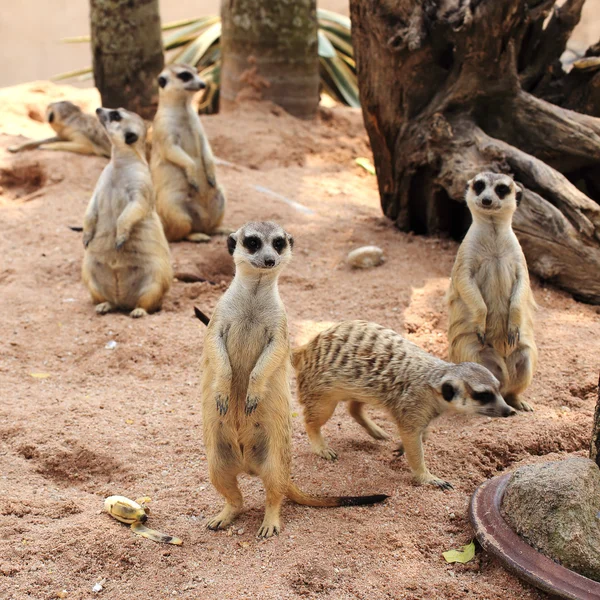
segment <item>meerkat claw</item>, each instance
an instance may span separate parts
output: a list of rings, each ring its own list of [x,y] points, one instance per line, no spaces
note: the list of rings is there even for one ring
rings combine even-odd
[[[428,483],[430,483],[430,484],[438,487],[443,490],[453,490],[454,488],[452,484],[446,481],[439,479],[435,479]]]
[[[336,452],[332,449],[328,447],[325,447],[317,451],[318,457],[319,456],[327,460],[332,461],[337,460],[338,456]]]
[[[278,525],[262,525],[257,534],[257,538],[268,538],[274,536],[279,536],[280,531]]]
[[[256,409],[258,405],[260,399],[256,396],[247,396],[245,406],[245,414],[248,416],[252,414]]]
[[[228,396],[224,396],[220,394],[217,394],[216,398],[216,402],[217,408],[221,416],[224,416],[227,412],[228,410],[229,400]]]
[[[477,334],[477,338],[480,343],[482,346],[486,344],[485,343],[486,338],[485,333],[482,333],[478,331],[475,333]]]
[[[140,318],[147,315],[148,314],[146,310],[140,307],[136,308],[130,312],[130,316],[133,318]]]
[[[400,443],[396,449],[393,452],[398,458],[403,456],[405,452],[404,447],[402,443]]]

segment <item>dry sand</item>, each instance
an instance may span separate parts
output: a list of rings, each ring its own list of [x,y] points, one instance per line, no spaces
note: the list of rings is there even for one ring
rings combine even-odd
[[[451,492],[413,485],[405,459],[393,457],[394,442],[374,442],[340,408],[326,427],[325,434],[341,458],[330,464],[311,454],[296,403],[293,408],[294,479],[309,492],[334,494],[385,492],[392,498],[375,507],[320,509],[284,504],[281,537],[265,541],[255,539],[265,501],[259,479],[242,479],[247,509],[231,531],[215,533],[204,528],[205,519],[220,509],[221,499],[208,483],[198,388],[203,326],[192,316],[195,304],[210,314],[233,273],[223,237],[204,245],[182,243],[171,246],[176,270],[198,273],[217,284],[175,282],[161,313],[136,321],[121,313],[98,317],[80,280],[81,238],[66,226],[78,225],[105,159],[39,150],[14,157],[4,150],[24,135],[41,138],[51,131],[39,120],[48,101],[65,96],[93,109],[98,101],[94,92],[38,83],[0,91],[0,282],[2,315],[0,337],[0,599],[55,598],[66,589],[66,598],[155,599],[177,598],[488,599],[545,598],[515,578],[480,550],[468,565],[446,565],[440,553],[467,543],[473,536],[466,512],[471,493],[486,478],[527,463],[587,452],[600,356],[600,316],[596,308],[580,304],[564,293],[533,281],[538,313],[539,370],[527,395],[536,412],[509,419],[440,418],[425,449],[431,471],[455,484]],[[381,215],[375,178],[356,165],[353,159],[370,154],[359,111],[348,109],[324,110],[318,124],[302,123],[265,104],[234,115],[203,118],[217,156],[236,165],[217,168],[229,200],[228,224],[236,227],[251,219],[277,219],[296,237],[294,262],[281,277],[281,293],[288,310],[292,342],[297,345],[338,319],[365,318],[393,328],[440,357],[447,355],[445,295],[457,243],[403,234]],[[101,512],[103,497],[113,494],[153,497],[150,526],[183,538],[183,547],[160,545],[142,538]],[[388,260],[381,266],[369,271],[351,271],[343,261],[349,249],[368,244],[381,245]],[[256,189],[257,184],[311,208],[314,214],[306,214]],[[379,412],[375,420],[393,434],[392,424]],[[94,595],[92,586],[103,579],[104,590]]]

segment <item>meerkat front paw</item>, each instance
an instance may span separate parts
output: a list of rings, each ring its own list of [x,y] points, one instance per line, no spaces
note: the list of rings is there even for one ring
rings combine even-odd
[[[257,534],[257,538],[268,538],[274,536],[278,536],[280,532],[280,525],[279,521],[267,522],[266,517]]]
[[[395,457],[401,457],[403,456],[405,452],[404,447],[402,442],[400,442],[396,449],[392,452],[397,456]]]
[[[533,407],[527,402],[521,399],[518,395],[512,394],[507,394],[504,398],[507,404],[517,410],[525,412],[533,412]]]
[[[334,450],[327,446],[323,447],[316,450],[315,449],[315,453],[319,456],[327,460],[332,461],[337,460],[338,456]]]
[[[486,337],[485,333],[485,329],[480,329],[482,328],[477,327],[475,331],[477,336],[478,341],[479,341],[482,346],[485,345]]]
[[[507,336],[507,344],[510,349],[516,346],[520,340],[520,331],[518,326],[513,326],[509,325]]]
[[[205,243],[210,242],[211,239],[209,235],[208,235],[204,233],[196,232],[188,235],[185,239],[187,241],[195,243]]]
[[[223,416],[227,413],[229,405],[229,396],[224,394],[217,393],[215,398],[216,404],[218,410],[220,415]]]
[[[114,306],[109,302],[104,302],[97,305],[96,304],[95,310],[98,315],[106,314],[113,311],[114,310]]]
[[[427,483],[430,485],[432,485],[437,487],[443,490],[450,490],[454,489],[452,484],[444,480],[437,478],[433,478],[432,480]]]
[[[256,409],[259,403],[259,397],[255,394],[251,394],[249,393],[246,398],[245,405],[245,414],[248,416],[252,414]]]
[[[136,308],[130,312],[130,317],[135,318],[140,318],[147,315],[148,314],[146,310],[140,307]]]
[[[116,251],[121,250],[128,238],[129,237],[127,233],[121,233],[116,236],[115,243],[115,247]]]
[[[200,185],[198,180],[196,174],[189,171],[186,174],[187,179],[189,184],[196,192],[200,190]]]
[[[216,187],[216,177],[214,172],[207,171],[206,174],[207,181],[210,187]]]
[[[82,237],[84,248],[87,248],[94,236],[94,232],[92,232],[86,231],[88,232],[84,232]]]

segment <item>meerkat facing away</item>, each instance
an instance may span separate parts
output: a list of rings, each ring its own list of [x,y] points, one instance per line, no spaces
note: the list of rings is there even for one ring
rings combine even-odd
[[[496,417],[505,417],[516,413],[504,401],[499,392],[499,382],[487,369],[476,363],[452,364],[432,356],[394,331],[367,321],[346,321],[333,326],[315,337],[308,344],[292,350],[292,361],[297,377],[297,397],[304,410],[305,427],[314,452],[321,457],[332,460],[338,455],[328,446],[321,433],[321,428],[330,418],[339,402],[347,400],[349,413],[374,439],[388,439],[388,434],[363,413],[364,404],[371,404],[385,409],[395,421],[402,441],[398,453],[405,453],[414,477],[421,484],[433,484],[444,489],[452,487],[449,483],[431,474],[425,465],[422,442],[427,436],[429,423],[436,417],[449,410],[466,414],[478,414]]]
[[[298,504],[313,506],[346,506],[379,502],[388,497],[383,495],[355,497],[316,497],[305,494],[291,480],[291,430],[289,374],[290,370],[290,352],[286,312],[278,291],[278,278],[282,269],[291,259],[293,240],[278,224],[267,222],[246,224],[228,238],[228,248],[235,261],[236,269],[234,280],[217,305],[207,327],[202,358],[202,398],[204,435],[210,480],[226,501],[224,509],[207,523],[210,529],[226,529],[242,509],[243,501],[236,477],[243,472],[261,477],[266,491],[266,511],[258,536],[267,537],[280,533],[280,505],[285,495]]]
[[[46,120],[58,135],[41,140],[28,142],[19,146],[14,146],[7,149],[12,152],[34,149],[41,146],[51,150],[61,150],[74,152],[82,154],[94,154],[100,156],[111,157],[111,144],[106,132],[95,117],[85,113],[77,106],[69,101],[60,101],[49,104],[46,111]]]
[[[197,113],[191,103],[195,93],[206,86],[198,76],[196,68],[180,64],[167,66],[159,76],[159,106],[153,123],[151,169],[157,196],[157,209],[169,241],[185,240],[196,242],[210,241],[210,234],[231,233],[230,229],[221,228],[226,204],[223,189],[217,184],[214,160],[209,142]]]
[[[473,221],[458,251],[452,274],[448,293],[449,315],[449,359],[455,362],[471,361],[483,364],[499,379],[501,392],[508,404],[519,410],[531,411],[532,407],[518,396],[530,385],[537,362],[537,349],[534,339],[533,314],[536,306],[531,289],[526,260],[512,226],[513,215],[520,202],[522,191],[509,175],[485,172],[477,175],[467,183],[466,199]]]
[[[96,111],[113,144],[112,158],[100,176],[84,217],[83,240],[85,251],[82,269],[83,281],[90,290],[98,315],[119,309],[130,310],[130,315],[135,318],[160,309],[163,297],[170,287],[173,277],[168,244],[154,206],[154,195],[150,173],[145,156],[145,126],[143,120],[136,114],[123,109],[110,109],[100,108]]]

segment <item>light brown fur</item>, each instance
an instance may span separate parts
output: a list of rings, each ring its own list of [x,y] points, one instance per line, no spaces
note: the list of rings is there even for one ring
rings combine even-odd
[[[46,119],[57,135],[53,137],[25,143],[19,146],[8,148],[12,152],[18,152],[43,146],[45,149],[70,151],[77,153],[110,157],[111,151],[111,144],[106,133],[95,117],[85,113],[76,105],[68,101],[60,101],[49,104],[46,111]]]
[[[501,392],[509,405],[521,410],[532,410],[531,406],[518,396],[530,385],[537,362],[537,349],[534,339],[533,317],[535,302],[531,291],[527,264],[518,240],[512,229],[512,218],[522,191],[509,176],[492,173],[481,173],[468,182],[466,197],[473,221],[459,249],[452,273],[451,285],[448,293],[449,315],[449,359],[455,362],[470,361],[481,363],[491,370],[501,383]],[[496,193],[499,185],[506,195],[502,198]]]
[[[350,415],[375,439],[387,439],[389,435],[362,412],[365,403],[385,409],[397,425],[402,442],[398,452],[405,452],[414,477],[419,484],[434,484],[444,489],[451,487],[449,483],[431,474],[425,465],[422,442],[426,439],[429,424],[435,418],[449,409],[467,414],[482,414],[490,416],[509,416],[515,412],[504,401],[499,392],[499,382],[486,368],[474,363],[453,364],[434,357],[393,331],[377,324],[364,321],[346,321],[334,326],[319,334],[307,344],[293,350],[292,360],[297,376],[298,401],[304,408],[305,425],[313,450],[317,455],[330,460],[338,455],[328,446],[321,433],[321,428],[332,416],[338,403],[347,400]]]
[[[242,509],[243,499],[237,483],[237,474],[246,473],[261,477],[266,491],[266,507],[264,519],[258,533],[259,537],[270,537],[280,531],[280,508],[285,495],[297,503],[315,506],[335,506],[368,503],[384,500],[384,496],[360,498],[317,498],[303,493],[291,480],[291,431],[289,378],[290,354],[286,312],[279,295],[277,282],[280,271],[291,258],[292,239],[282,228],[273,223],[248,223],[229,238],[228,245],[236,264],[236,277],[217,305],[206,332],[202,360],[202,399],[204,436],[210,480],[226,501],[224,509],[207,523],[210,530],[227,528]],[[251,240],[260,240],[260,248],[253,249]]]
[[[85,252],[82,268],[83,281],[89,289],[98,314],[103,314],[117,309],[130,310],[132,317],[139,317],[160,309],[164,295],[168,291],[173,277],[168,244],[154,206],[154,196],[151,178],[145,155],[145,124],[139,116],[123,109],[98,109],[99,116],[107,130],[113,145],[112,159],[100,176],[84,218],[83,237]],[[112,120],[117,113],[121,120]]]
[[[151,169],[157,196],[157,209],[169,241],[179,241],[184,239],[195,242],[209,241],[211,235],[219,233],[230,233],[230,229],[221,228],[226,204],[223,189],[217,184],[214,160],[209,142],[197,113],[192,105],[193,94],[205,86],[195,68],[184,65],[170,65],[159,76],[159,106],[153,123]],[[181,77],[190,78],[183,82]]]

